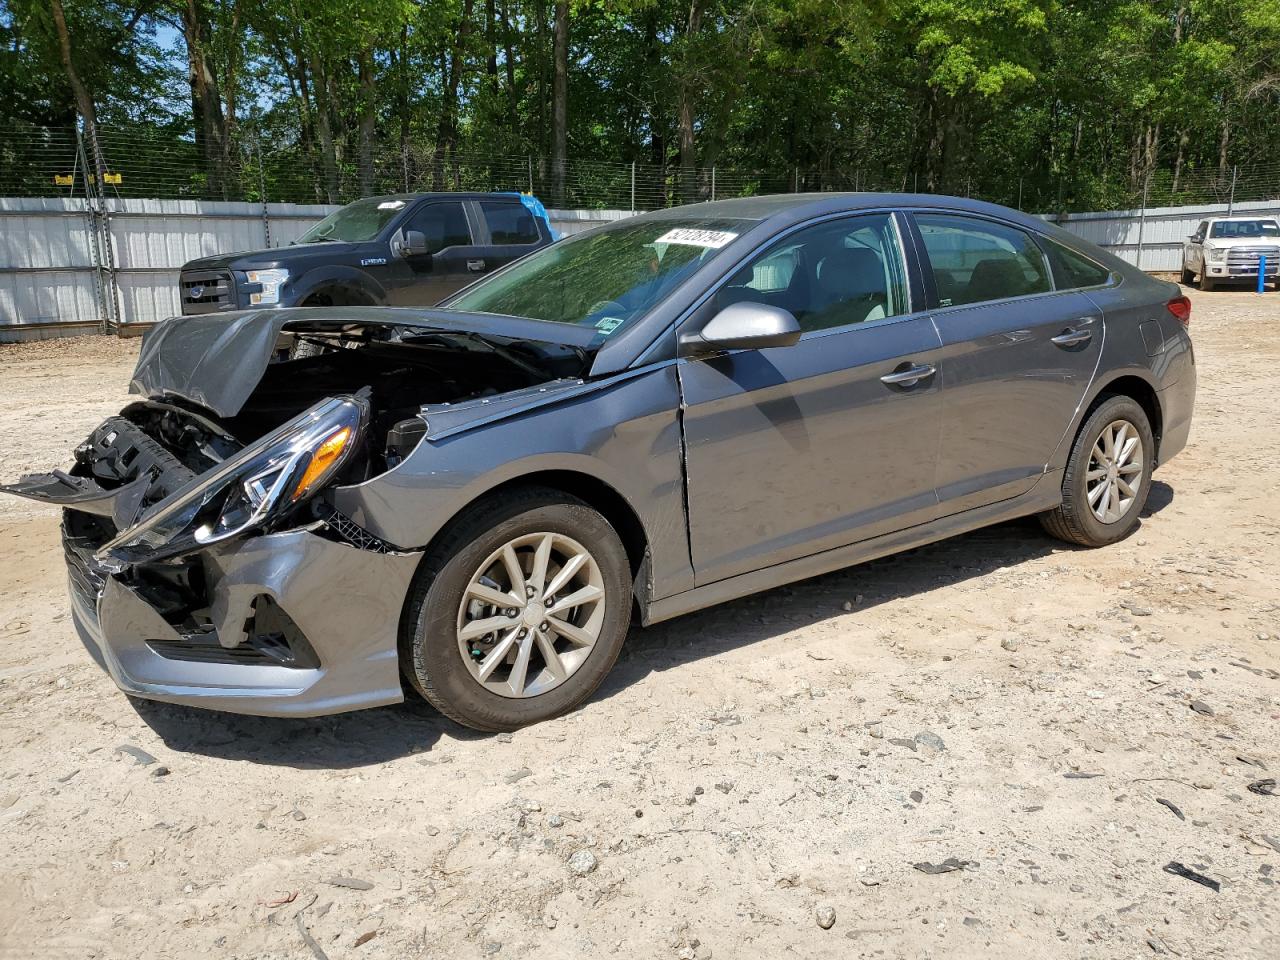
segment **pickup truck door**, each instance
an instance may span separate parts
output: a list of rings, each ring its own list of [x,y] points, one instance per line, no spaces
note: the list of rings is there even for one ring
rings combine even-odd
[[[1184,268],[1196,272],[1201,272],[1203,265],[1203,244],[1208,230],[1208,221],[1202,221],[1193,235],[1188,238],[1184,247]]]
[[[485,269],[481,248],[476,246],[475,228],[468,201],[440,199],[424,201],[403,220],[391,241],[384,285],[389,306],[432,306],[469,283]],[[424,255],[404,256],[402,241],[404,234],[411,230],[420,232],[426,237],[429,252]]]
[[[515,196],[472,201],[471,205],[475,213],[474,221],[480,225],[481,232],[477,237],[477,253],[483,262],[481,274],[491,272],[550,243],[552,239],[548,225],[536,216]]]

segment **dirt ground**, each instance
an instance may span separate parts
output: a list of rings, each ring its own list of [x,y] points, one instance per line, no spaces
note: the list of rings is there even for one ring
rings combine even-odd
[[[311,721],[264,720],[129,702],[83,652],[69,621],[55,512],[6,498],[0,511],[0,957],[466,958],[1099,957],[1280,957],[1280,798],[1247,787],[1280,772],[1280,436],[1280,294],[1191,293],[1201,392],[1190,448],[1158,473],[1146,517],[1134,538],[1100,551],[1071,550],[1041,534],[1035,522],[1009,524],[635,632],[606,688],[575,715],[511,735],[479,736],[408,705]],[[91,338],[0,349],[0,464],[6,477],[55,466],[122,398],[136,344]],[[1206,878],[1213,888],[1165,870],[1173,861]],[[144,750],[155,762],[137,762],[121,746]]]

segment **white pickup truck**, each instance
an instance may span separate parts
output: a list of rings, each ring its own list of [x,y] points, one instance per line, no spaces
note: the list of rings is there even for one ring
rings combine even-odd
[[[1206,219],[1200,223],[1195,234],[1191,235],[1184,244],[1181,278],[1183,284],[1190,285],[1195,275],[1200,274],[1200,290],[1211,290],[1219,282],[1257,282],[1260,258],[1266,256],[1265,279],[1280,282],[1280,221],[1273,217],[1239,216]]]

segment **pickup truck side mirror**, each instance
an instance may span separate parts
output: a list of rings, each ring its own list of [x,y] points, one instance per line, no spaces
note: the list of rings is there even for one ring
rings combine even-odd
[[[398,252],[401,257],[407,259],[426,257],[431,255],[426,236],[423,232],[414,230],[405,230],[398,248]]]
[[[800,338],[802,331],[795,316],[787,310],[764,303],[743,301],[727,306],[709,320],[700,331],[681,334],[680,345],[685,355],[740,349],[759,349],[794,345]]]

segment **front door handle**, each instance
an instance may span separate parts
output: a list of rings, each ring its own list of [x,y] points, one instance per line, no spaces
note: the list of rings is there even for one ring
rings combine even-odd
[[[482,259],[470,259],[466,261],[467,269],[472,272],[482,272],[485,268],[485,261]]]
[[[1086,343],[1091,339],[1093,334],[1091,330],[1086,329],[1070,328],[1062,333],[1051,338],[1051,342],[1056,345],[1062,347],[1068,347]]]
[[[897,370],[881,377],[880,381],[888,385],[907,387],[913,386],[922,380],[932,377],[937,369],[931,364],[916,364],[901,370]]]

